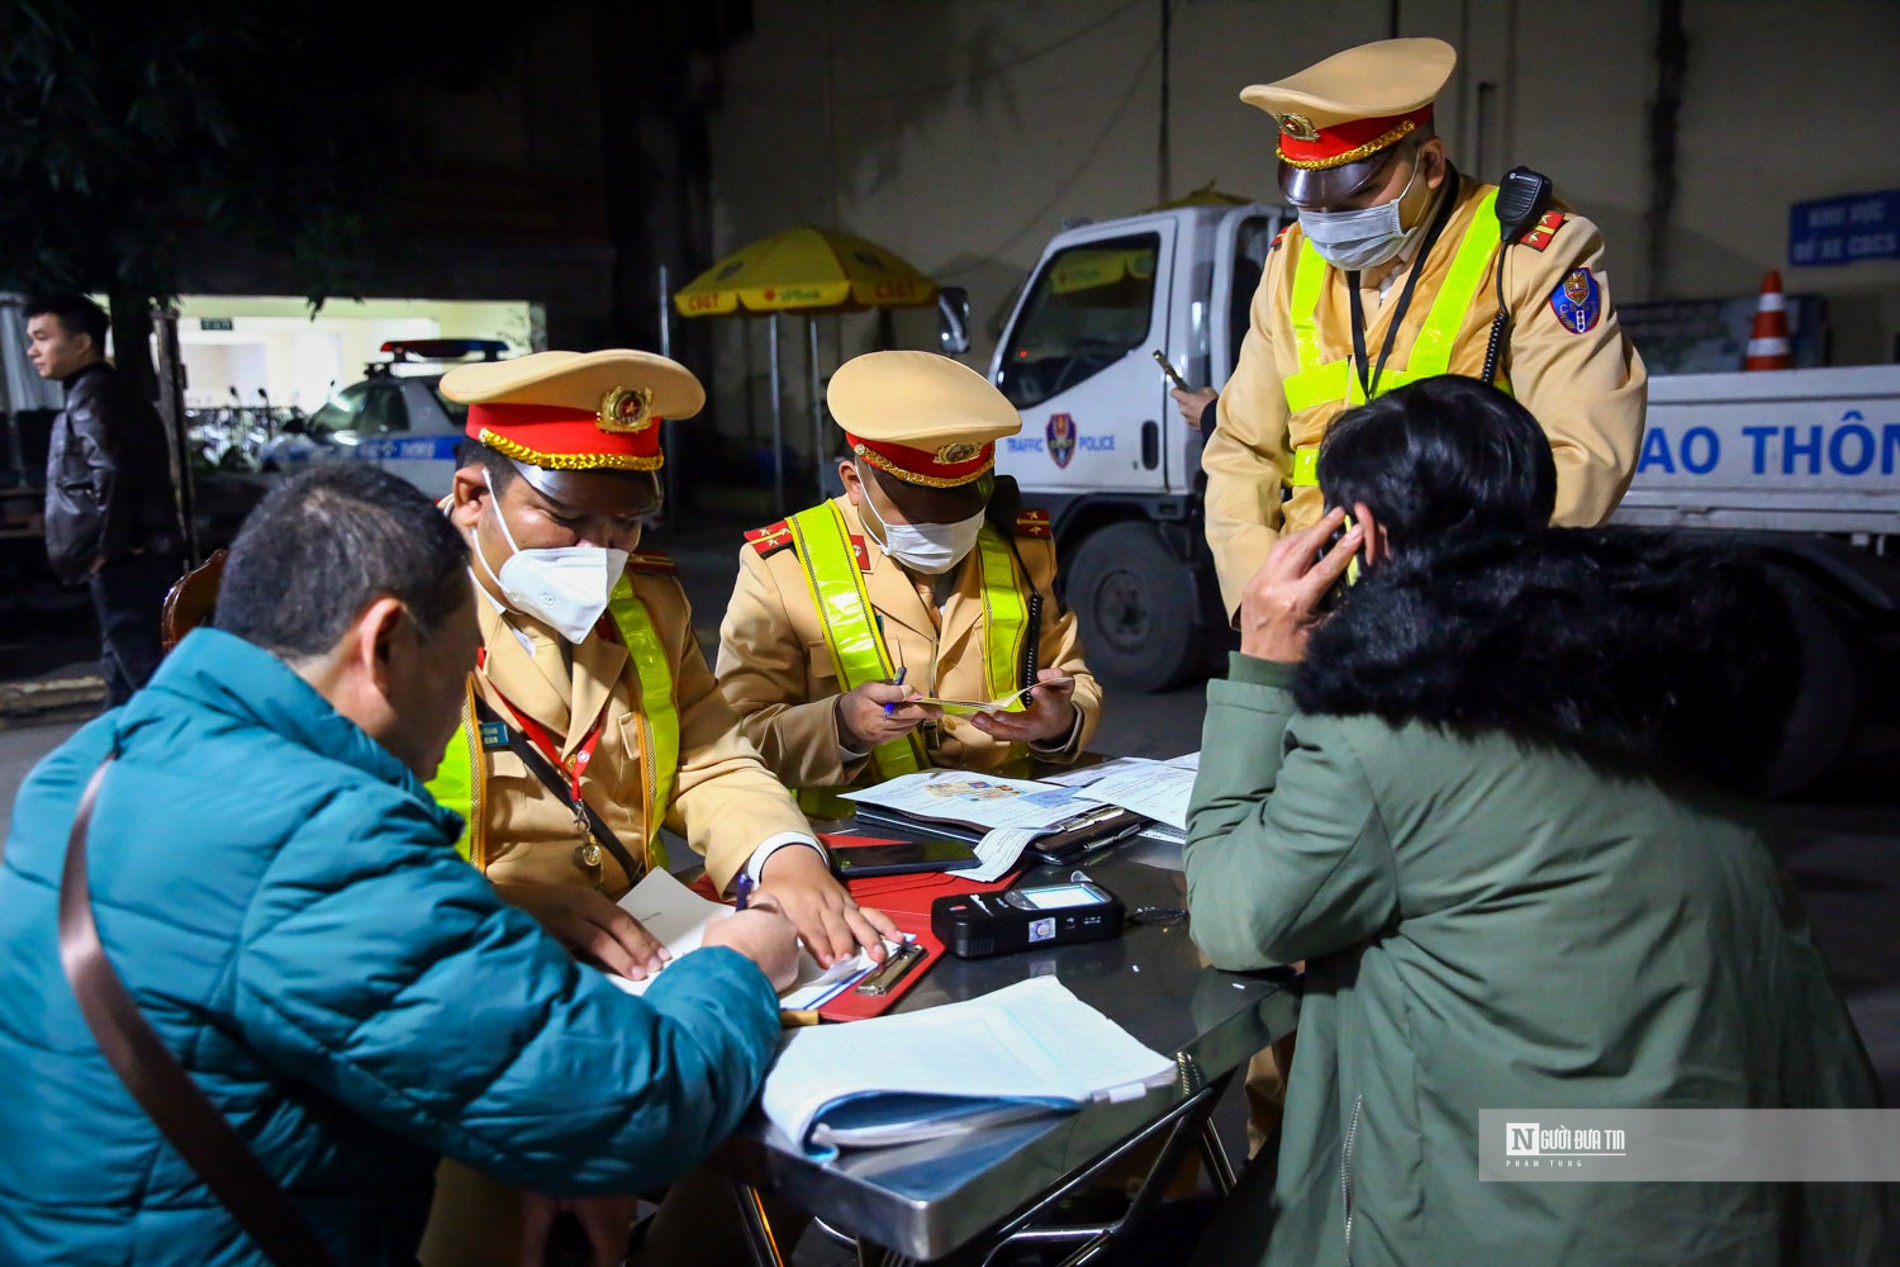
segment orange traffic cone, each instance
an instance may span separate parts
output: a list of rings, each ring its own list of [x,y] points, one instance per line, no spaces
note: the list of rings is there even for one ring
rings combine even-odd
[[[1772,269],[1764,276],[1750,340],[1746,349],[1745,371],[1790,369],[1793,364],[1785,304],[1779,272]]]

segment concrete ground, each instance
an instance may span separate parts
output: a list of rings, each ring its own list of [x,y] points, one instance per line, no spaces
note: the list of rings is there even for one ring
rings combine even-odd
[[[1780,804],[1775,811],[1786,837],[1786,860],[1807,904],[1816,940],[1827,957],[1885,1086],[1890,1104],[1900,1105],[1900,778],[1900,731],[1872,735],[1861,751],[1803,799]],[[62,683],[53,706],[38,713],[6,706],[21,698],[17,683],[0,682],[0,832],[10,820],[15,790],[36,761],[70,735],[91,708],[71,702],[85,693],[73,684],[93,671],[96,646],[89,632],[62,622],[12,663],[30,666],[31,680]],[[1095,746],[1108,755],[1172,756],[1199,748],[1205,688],[1197,684],[1164,694],[1111,693]],[[655,532],[645,545],[670,552],[679,564],[694,608],[696,631],[710,658],[716,648],[718,624],[736,569],[742,529],[753,521],[697,521],[692,530]],[[815,1234],[807,1236],[795,1260],[802,1267],[831,1267],[851,1260]],[[1223,1133],[1238,1150],[1238,1110],[1222,1113]]]

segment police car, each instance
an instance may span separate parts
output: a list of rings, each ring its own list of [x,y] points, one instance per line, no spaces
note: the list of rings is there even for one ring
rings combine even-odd
[[[366,366],[367,378],[335,392],[305,423],[304,434],[283,436],[264,449],[261,460],[265,471],[289,471],[314,461],[350,460],[375,462],[435,498],[447,491],[466,422],[467,407],[445,399],[438,388],[444,372],[437,362],[498,361],[508,349],[503,341],[478,339],[431,339],[387,342],[380,348],[392,360]]]

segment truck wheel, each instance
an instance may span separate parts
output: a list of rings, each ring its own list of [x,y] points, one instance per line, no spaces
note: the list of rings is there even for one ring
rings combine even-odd
[[[1088,537],[1077,552],[1067,586],[1067,598],[1080,623],[1087,663],[1097,678],[1110,685],[1143,692],[1164,691],[1178,684],[1194,669],[1199,646],[1194,591],[1187,565],[1171,556],[1155,529],[1144,523],[1126,522],[1112,525]]]
[[[1862,703],[1859,639],[1841,623],[1821,588],[1784,568],[1770,570],[1787,600],[1797,641],[1798,686],[1779,751],[1769,766],[1766,794],[1777,798],[1792,795],[1819,780],[1849,748],[1861,725]]]

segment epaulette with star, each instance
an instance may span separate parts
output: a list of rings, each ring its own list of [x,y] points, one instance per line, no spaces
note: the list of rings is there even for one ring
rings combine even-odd
[[[1544,251],[1550,244],[1556,233],[1566,221],[1568,215],[1561,211],[1552,210],[1544,213],[1538,224],[1519,239],[1519,243],[1539,252]]]
[[[746,539],[759,555],[767,556],[782,548],[792,545],[794,541],[794,536],[787,520],[782,520],[773,524],[758,528],[747,530],[744,535]]]
[[[1015,524],[1015,535],[1019,537],[1046,539],[1052,539],[1053,533],[1048,511],[1041,508],[1023,509],[1017,517]]]
[[[669,555],[656,551],[643,551],[630,554],[628,562],[629,570],[645,574],[676,576],[678,572],[677,564]]]
[[[1289,231],[1290,225],[1279,230],[1270,242],[1269,251],[1278,250],[1282,245],[1283,241]]]

